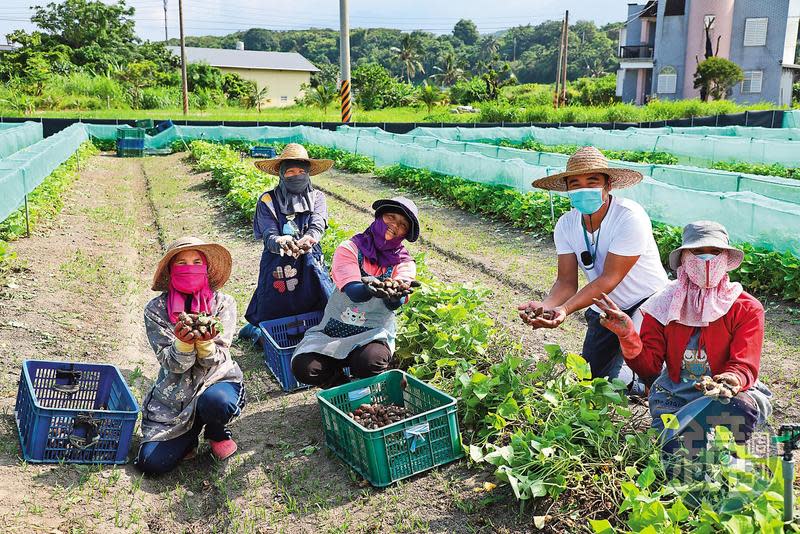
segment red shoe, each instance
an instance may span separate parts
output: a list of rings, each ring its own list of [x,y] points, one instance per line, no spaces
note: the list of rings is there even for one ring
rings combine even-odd
[[[233,455],[237,451],[238,447],[234,440],[230,439],[218,441],[209,440],[212,453],[217,459],[221,461],[226,459]]]

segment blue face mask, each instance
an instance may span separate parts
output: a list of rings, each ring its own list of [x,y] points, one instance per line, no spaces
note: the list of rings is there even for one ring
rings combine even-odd
[[[697,258],[704,261],[710,261],[714,259],[718,255],[714,254],[700,254],[695,256],[697,257]]]
[[[603,197],[603,188],[582,188],[568,191],[568,195],[571,203],[578,211],[585,215],[590,215],[598,211],[602,206],[604,202]]]

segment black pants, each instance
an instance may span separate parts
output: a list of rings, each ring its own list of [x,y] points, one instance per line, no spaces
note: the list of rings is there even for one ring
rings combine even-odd
[[[344,374],[343,369],[348,366],[352,376],[358,378],[365,378],[377,375],[388,369],[392,355],[387,345],[381,342],[372,342],[354,350],[344,359],[337,359],[318,353],[306,353],[295,356],[292,360],[292,371],[298,381],[323,388],[330,388],[346,382],[347,378]]]

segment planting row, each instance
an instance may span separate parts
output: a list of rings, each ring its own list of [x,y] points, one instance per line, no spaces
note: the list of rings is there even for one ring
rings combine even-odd
[[[401,366],[457,397],[466,451],[477,465],[493,469],[498,480],[507,484],[522,503],[546,496],[561,508],[556,530],[578,530],[587,516],[596,532],[639,531],[648,527],[654,532],[699,529],[710,532],[747,524],[752,531],[779,532],[771,518],[780,517],[774,489],[753,496],[752,502],[741,504],[734,484],[744,474],[720,465],[713,487],[709,482],[668,484],[651,432],[638,432],[621,382],[592,377],[587,363],[577,355],[563,353],[557,346],[547,346],[548,358],[538,362],[527,360],[518,344],[485,313],[486,291],[469,285],[444,284],[432,278],[425,270],[423,257],[417,257],[423,285],[400,310],[396,357]],[[249,216],[256,198],[276,181],[256,171],[248,163],[241,163],[235,150],[196,140],[190,148],[199,170],[210,171],[234,209]],[[310,146],[311,156],[333,158],[342,169],[365,171],[372,163],[340,151]],[[349,234],[332,221],[323,243],[328,261],[335,246]],[[765,465],[748,474],[754,484],[771,488],[781,480]],[[730,448],[730,435],[719,433],[720,448]],[[533,518],[538,525],[553,519],[545,514]],[[701,507],[693,497],[708,494]]]

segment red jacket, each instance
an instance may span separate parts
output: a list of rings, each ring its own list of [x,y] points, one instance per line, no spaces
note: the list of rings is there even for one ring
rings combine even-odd
[[[758,376],[764,333],[764,309],[760,302],[748,293],[742,292],[726,315],[700,329],[699,346],[705,349],[712,374],[716,375],[723,372],[733,372],[739,377],[744,391],[756,381]],[[639,355],[627,361],[628,365],[639,375],[646,378],[660,375],[664,361],[669,375],[673,382],[679,382],[685,349],[695,328],[672,321],[666,327],[645,313],[640,333],[643,348]]]

